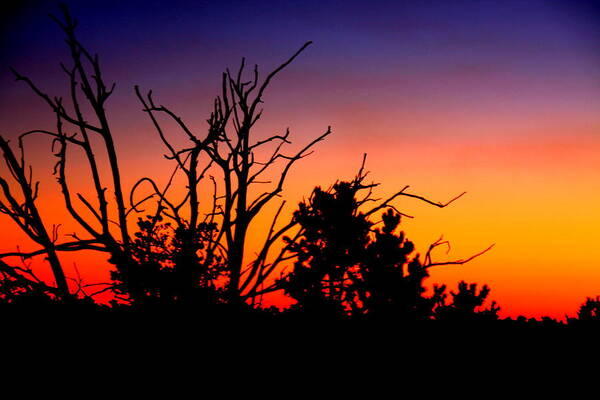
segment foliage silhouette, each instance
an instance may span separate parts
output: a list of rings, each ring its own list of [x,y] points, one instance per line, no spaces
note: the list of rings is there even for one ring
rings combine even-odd
[[[462,280],[458,285],[458,292],[450,292],[453,302],[447,305],[445,303],[446,295],[444,294],[442,301],[436,309],[436,318],[440,320],[459,322],[465,322],[488,321],[497,320],[500,308],[494,300],[488,308],[482,308],[490,292],[490,288],[485,284],[478,292],[476,283],[468,284]]]
[[[122,265],[120,269],[112,272],[111,276],[116,283],[113,289],[118,295],[124,295],[138,307],[166,307],[174,305],[190,306],[207,306],[216,304],[222,296],[221,290],[216,287],[215,282],[225,273],[226,267],[221,263],[221,258],[212,254],[206,254],[205,250],[216,229],[215,225],[200,224],[195,233],[181,227],[173,228],[170,223],[163,223],[162,217],[149,215],[144,219],[138,218],[138,230],[132,243],[132,256],[135,261],[126,267]]]
[[[577,312],[576,317],[567,318],[567,321],[570,326],[583,327],[591,327],[600,328],[600,295],[595,297],[587,297],[585,301],[581,304]]]
[[[595,298],[587,298],[586,300],[580,307],[577,315],[579,320],[584,321],[600,321],[600,295]]]
[[[337,182],[326,191],[317,186],[307,201],[300,203],[293,217],[302,228],[299,240],[288,240],[289,249],[297,258],[292,272],[278,282],[286,293],[297,301],[295,308],[309,314],[336,317],[348,316],[352,317],[389,318],[400,320],[425,320],[433,317],[435,308],[443,301],[445,287],[435,287],[431,296],[425,294],[424,280],[429,276],[428,269],[434,265],[462,264],[464,260],[435,263],[431,261],[431,250],[441,243],[436,242],[427,253],[424,264],[418,254],[413,254],[416,246],[407,239],[402,231],[395,233],[400,223],[402,214],[389,204],[389,200],[396,197],[398,193],[368,210],[363,210],[365,204],[374,200],[371,196],[374,184],[365,184],[364,161],[363,165],[354,180]],[[371,218],[379,210],[385,210],[382,214],[382,228],[377,228]],[[462,289],[454,299],[462,300],[467,297]],[[487,295],[487,291],[479,295],[484,299]]]
[[[39,280],[31,270],[26,267],[22,268],[18,268],[9,265],[0,260],[0,306],[25,307],[29,305],[40,306],[47,306],[53,304],[57,299],[57,289],[46,285],[43,281]],[[20,271],[20,273],[15,272]]]

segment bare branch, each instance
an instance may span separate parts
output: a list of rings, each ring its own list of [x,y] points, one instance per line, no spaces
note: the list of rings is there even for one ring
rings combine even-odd
[[[253,216],[257,214],[262,208],[268,202],[282,191],[285,180],[290,169],[295,162],[300,159],[305,157],[307,154],[305,153],[317,143],[321,141],[326,137],[331,134],[331,127],[328,127],[325,133],[324,133],[312,141],[292,157],[289,157],[289,160],[280,175],[280,177],[276,188],[265,196],[261,200],[257,202],[250,208],[249,213]]]
[[[428,268],[436,266],[449,265],[461,265],[466,263],[484,254],[493,248],[495,244],[490,245],[490,246],[466,259],[462,259],[443,262],[431,262],[431,256],[429,255],[427,256],[430,262],[424,265],[424,268]],[[429,254],[432,249],[430,248]],[[439,243],[442,244],[444,243]]]
[[[262,97],[265,90],[274,76],[277,74],[287,66],[300,54],[310,45],[312,44],[312,41],[308,41],[294,54],[290,58],[269,74],[261,86],[255,99],[251,106],[251,110],[250,114],[254,114],[253,113],[257,105],[262,101]]]

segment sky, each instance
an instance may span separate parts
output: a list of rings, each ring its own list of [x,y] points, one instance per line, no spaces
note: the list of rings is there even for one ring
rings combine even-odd
[[[402,227],[421,253],[441,235],[452,243],[451,253],[435,253],[436,260],[463,259],[495,243],[494,249],[465,265],[434,268],[426,284],[445,283],[453,289],[460,280],[488,285],[504,316],[572,316],[585,298],[600,295],[600,114],[600,1],[302,1],[67,1],[72,14],[79,20],[78,38],[100,57],[106,79],[118,85],[107,107],[127,185],[147,174],[166,176],[168,169],[161,159],[164,149],[132,92],[134,85],[153,90],[156,99],[175,110],[199,132],[203,131],[224,68],[238,68],[242,56],[265,72],[272,70],[310,39],[314,43],[275,80],[265,98],[265,117],[256,128],[259,137],[290,129],[294,147],[310,141],[331,126],[334,133],[292,172],[283,193],[289,204],[296,204],[317,185],[328,187],[337,179],[352,179],[366,153],[370,180],[380,183],[376,194],[382,198],[409,184],[411,192],[442,202],[466,190],[467,194],[443,210],[405,197],[394,205],[415,218],[403,220]],[[65,95],[67,86],[58,62],[69,60],[61,32],[47,15],[58,12],[57,1],[25,1],[16,6],[3,6],[0,63],[0,131],[10,138],[25,130],[53,126],[53,113],[22,84],[15,82],[7,67],[12,66],[52,94]],[[42,182],[43,197],[50,221],[67,225],[49,169],[53,162],[47,141],[29,144],[36,177]],[[102,260],[82,256],[71,261],[87,280],[104,280],[108,276]],[[11,250],[25,240],[7,218],[1,217],[0,250]],[[86,183],[84,169],[72,170],[73,182]],[[69,265],[66,273],[76,274]]]

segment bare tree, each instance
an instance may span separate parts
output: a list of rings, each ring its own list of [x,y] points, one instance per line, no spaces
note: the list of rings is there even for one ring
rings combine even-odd
[[[75,36],[77,21],[70,17],[67,7],[62,5],[63,20],[52,17],[66,35],[66,42],[70,51],[71,65],[59,64],[69,79],[69,99],[65,102],[62,97],[48,95],[30,79],[13,70],[16,80],[25,82],[38,97],[45,101],[56,116],[56,130],[32,130],[19,135],[19,147],[21,151],[21,161],[17,160],[6,139],[0,140],[0,145],[9,170],[23,193],[24,202],[19,204],[10,191],[10,185],[3,180],[2,187],[8,203],[2,204],[2,211],[8,214],[42,249],[29,252],[2,253],[1,257],[14,256],[30,257],[44,253],[51,265],[58,287],[63,294],[68,292],[65,276],[56,255],[56,251],[75,251],[87,249],[108,252],[115,263],[128,258],[130,241],[127,224],[127,214],[121,181],[121,172],[105,105],[115,86],[108,87],[103,79],[98,55],[93,55],[85,49]],[[59,243],[58,231],[54,228],[51,235],[47,232],[35,203],[38,194],[37,185],[32,183],[30,170],[26,175],[23,144],[26,138],[33,135],[43,135],[51,138],[57,161],[53,172],[58,181],[66,209],[88,237],[83,239],[76,232],[70,235],[73,240]],[[85,156],[96,200],[90,200],[80,193],[73,193],[69,182],[68,165],[70,151],[79,151]],[[113,197],[107,194],[108,188],[101,178],[101,170],[106,166],[100,165],[96,155],[103,151],[108,161],[107,169],[111,178]],[[116,224],[118,233],[111,231],[111,224]],[[93,140],[94,136],[100,138],[100,146]],[[116,222],[111,216],[112,211],[117,213]],[[108,201],[114,197],[114,204]]]
[[[4,198],[0,202],[0,211],[10,217],[28,237],[41,246],[41,249],[27,254],[19,251],[11,253],[0,254],[1,258],[13,256],[28,257],[38,254],[45,254],[46,258],[50,265],[56,283],[57,293],[65,298],[69,293],[66,277],[57,253],[57,249],[64,249],[74,245],[70,243],[63,243],[57,246],[58,227],[53,225],[51,233],[47,230],[36,202],[39,192],[39,182],[34,182],[31,167],[26,164],[23,145],[20,140],[21,155],[19,160],[7,141],[0,135],[0,149],[3,155],[7,169],[13,180],[12,185],[0,175],[0,186]],[[2,262],[2,273],[5,279],[9,278],[24,280],[34,277],[31,272],[12,268],[7,264]]]
[[[197,223],[208,221],[218,221],[219,232],[211,243],[208,253],[219,253],[225,258],[228,270],[228,300],[235,301],[251,298],[276,288],[275,286],[263,287],[266,281],[286,257],[286,247],[270,260],[268,253],[281,236],[297,224],[292,220],[281,227],[276,226],[285,202],[277,210],[262,247],[252,261],[246,262],[244,258],[247,252],[246,239],[250,225],[257,215],[282,192],[289,172],[296,162],[310,154],[312,147],[331,133],[330,127],[295,153],[285,155],[282,151],[283,146],[291,143],[289,128],[282,134],[275,134],[260,140],[255,139],[254,128],[264,112],[260,107],[266,90],[274,77],[288,65],[312,43],[308,41],[294,54],[260,81],[258,65],[253,68],[253,77],[249,80],[244,79],[245,65],[244,58],[235,75],[228,70],[223,74],[221,95],[215,99],[213,111],[208,120],[208,132],[204,135],[195,132],[176,114],[167,107],[156,104],[151,91],[143,95],[137,86],[136,93],[168,151],[167,158],[174,160],[177,168],[186,176],[187,190],[184,200],[176,205],[169,201],[164,194],[168,188],[159,191],[157,184],[149,178],[145,178],[137,183],[149,182],[166,213],[179,224],[186,223],[192,230]],[[211,175],[214,188],[211,211],[200,220],[198,184],[207,172],[211,174],[219,173],[220,183]],[[164,114],[179,126],[190,142],[189,148],[176,149],[167,138],[157,115]],[[253,197],[249,189],[255,184],[271,184],[270,188]],[[280,161],[282,165],[275,179],[266,181],[261,178],[273,172]],[[186,202],[189,209],[189,221],[183,221],[179,210]],[[260,160],[258,154],[267,149],[271,151],[266,159]],[[199,163],[202,155],[207,157],[200,173]]]

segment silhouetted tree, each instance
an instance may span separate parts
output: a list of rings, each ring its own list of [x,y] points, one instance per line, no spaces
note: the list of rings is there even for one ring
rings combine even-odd
[[[581,304],[578,310],[576,317],[567,318],[567,321],[570,326],[584,326],[589,327],[591,326],[596,327],[600,327],[600,296],[596,296],[595,298],[589,297]]]
[[[586,321],[600,321],[600,295],[595,298],[587,298],[586,300],[580,307],[577,314],[579,320]]]
[[[187,184],[184,200],[180,202],[171,202],[166,195],[170,182],[162,191],[152,178],[142,178],[134,188],[145,182],[153,188],[151,195],[158,198],[158,209],[180,226],[184,225],[193,230],[198,224],[207,223],[219,226],[214,239],[207,244],[207,254],[220,254],[227,266],[227,297],[230,302],[241,302],[277,288],[266,281],[286,257],[285,248],[269,258],[269,252],[282,235],[296,225],[295,220],[278,227],[277,223],[285,202],[278,208],[262,247],[252,261],[244,261],[248,231],[254,219],[267,205],[280,196],[289,172],[294,163],[308,155],[312,147],[331,133],[330,128],[296,152],[288,155],[281,152],[283,146],[289,144],[290,130],[261,139],[255,137],[254,127],[261,117],[263,111],[260,107],[263,102],[265,92],[274,77],[312,43],[308,41],[290,58],[266,76],[265,80],[260,81],[258,66],[254,67],[252,79],[248,80],[244,78],[245,60],[234,75],[228,69],[222,76],[222,92],[214,102],[214,108],[208,120],[208,132],[204,134],[198,133],[167,107],[156,104],[151,91],[144,96],[136,86],[136,93],[139,99],[168,151],[167,158],[175,161],[177,170],[184,174]],[[159,120],[160,114],[172,119],[181,129],[189,141],[189,147],[176,149],[167,138]],[[201,219],[199,204],[199,183],[207,173],[218,175],[218,181],[211,175],[214,189],[210,211]],[[251,197],[251,186],[272,183],[272,187],[256,196]],[[191,218],[184,221],[180,212],[182,207],[187,204]],[[272,169],[278,161],[284,161],[281,170]],[[265,153],[270,154],[260,162],[260,154]],[[270,176],[268,181],[263,180],[262,176]]]
[[[34,182],[31,167],[26,164],[25,153],[22,141],[19,139],[20,157],[15,154],[8,141],[0,136],[0,149],[3,155],[8,174],[7,179],[12,178],[12,183],[0,176],[0,186],[3,197],[0,201],[0,212],[9,216],[26,235],[36,243],[41,246],[41,250],[25,253],[19,251],[0,254],[0,258],[11,257],[31,257],[38,254],[44,254],[51,268],[55,280],[56,290],[51,290],[54,294],[64,298],[70,294],[63,268],[57,254],[57,250],[62,249],[69,250],[73,244],[69,243],[64,243],[57,245],[58,228],[54,225],[50,234],[47,230],[37,205],[39,182]],[[2,282],[10,286],[9,293],[13,292],[14,284],[21,285],[21,288],[45,288],[42,292],[46,292],[46,287],[33,275],[31,270],[27,270],[11,267],[3,262],[2,272],[6,281]],[[13,273],[8,272],[12,268]]]
[[[434,203],[420,196],[406,193],[407,186],[389,198],[368,210],[363,210],[365,204],[374,200],[371,196],[374,184],[365,184],[364,161],[363,165],[354,180],[337,182],[328,191],[317,187],[307,201],[300,203],[293,217],[301,227],[299,239],[288,239],[288,248],[297,258],[292,272],[279,282],[284,291],[297,301],[295,307],[309,313],[343,316],[342,315],[379,317],[383,316],[405,319],[426,319],[432,316],[434,308],[439,302],[444,290],[436,287],[432,296],[426,296],[423,282],[429,276],[428,268],[438,265],[461,264],[483,253],[479,253],[469,259],[436,263],[431,260],[431,251],[443,242],[438,241],[431,246],[425,257],[425,263],[421,262],[418,254],[414,254],[414,244],[406,239],[403,232],[396,233],[402,214],[391,205],[390,201],[399,196],[414,197],[443,208],[450,203]],[[382,218],[383,228],[376,228],[371,218],[379,211],[383,211]]]
[[[216,229],[215,225],[199,224],[195,233],[183,227],[174,227],[169,223],[164,223],[161,216],[148,215],[147,217],[138,219],[138,230],[132,243],[132,256],[135,262],[112,273],[113,279],[117,282],[113,288],[117,294],[127,296],[126,300],[132,300],[135,305],[143,307],[162,307],[176,305],[189,307],[194,306],[204,307],[217,304],[222,296],[221,291],[214,284],[223,275],[226,269],[219,256],[207,255],[205,250]]]
[[[286,293],[296,300],[302,309],[311,313],[321,313],[342,315],[356,307],[356,294],[353,289],[360,279],[358,265],[365,257],[366,248],[369,243],[369,235],[372,224],[363,213],[357,212],[356,192],[360,189],[360,182],[339,182],[326,192],[317,186],[308,201],[299,204],[299,210],[294,213],[294,217],[303,230],[299,241],[288,240],[289,251],[297,257],[293,272],[280,282]]]
[[[70,241],[59,241],[58,228],[54,227],[52,235],[46,233],[35,206],[35,200],[38,194],[36,185],[34,191],[30,175],[21,176],[25,168],[24,156],[18,166],[5,139],[1,140],[4,157],[11,164],[10,169],[21,187],[25,198],[24,207],[13,204],[5,187],[5,194],[13,208],[9,212],[14,221],[43,249],[27,252],[4,253],[2,257],[11,256],[30,257],[44,254],[51,265],[59,290],[63,293],[68,293],[66,280],[57,260],[56,252],[90,250],[105,252],[110,255],[110,261],[117,265],[127,265],[133,262],[131,254],[131,241],[127,224],[127,213],[121,181],[121,172],[105,105],[115,86],[107,85],[103,79],[98,56],[90,54],[77,39],[75,33],[77,22],[69,14],[66,6],[62,5],[63,20],[53,17],[65,34],[71,58],[71,65],[60,64],[68,79],[70,101],[64,102],[62,97],[48,95],[28,78],[12,70],[18,81],[24,81],[50,108],[56,116],[56,127],[55,131],[36,129],[19,135],[18,144],[23,155],[25,140],[34,135],[42,135],[52,139],[54,154],[57,160],[54,170],[63,197],[65,208],[88,238],[82,238],[80,233],[72,233]],[[89,200],[81,193],[73,193],[68,175],[68,156],[77,150],[83,155],[89,169],[90,182],[97,201]],[[100,172],[105,166],[112,185],[112,195],[107,194],[107,189]],[[100,165],[97,155],[100,151],[106,156],[107,166]],[[117,216],[116,221],[110,215],[112,206]],[[118,233],[111,229],[111,223],[116,225]],[[33,236],[27,232],[33,229],[37,232]],[[82,207],[92,218],[86,217]],[[75,198],[79,200],[79,205],[75,205]]]
[[[442,299],[442,302],[436,310],[436,318],[440,320],[447,320],[455,322],[481,321],[484,320],[497,320],[500,309],[494,300],[488,308],[484,308],[483,306],[490,292],[490,288],[484,284],[478,292],[477,285],[474,283],[468,284],[462,280],[458,285],[458,292],[450,292],[452,297],[452,302],[446,305],[443,300],[445,300],[445,295]]]

